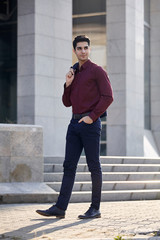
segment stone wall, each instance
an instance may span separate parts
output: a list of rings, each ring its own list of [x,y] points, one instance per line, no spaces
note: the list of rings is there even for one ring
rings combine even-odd
[[[43,182],[43,136],[42,127],[38,126],[28,125],[0,124],[0,183],[9,182]]]

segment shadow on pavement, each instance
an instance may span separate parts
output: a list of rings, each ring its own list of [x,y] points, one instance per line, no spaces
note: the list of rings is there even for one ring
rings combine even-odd
[[[49,234],[63,229],[68,228],[82,224],[93,220],[94,219],[78,220],[78,219],[76,220],[78,221],[67,224],[64,224],[64,219],[52,218],[47,218],[43,219],[32,219],[31,222],[42,221],[35,224],[31,224],[27,226],[14,230],[15,231],[6,232],[0,235],[0,239],[2,239],[1,237],[3,236],[4,238],[3,239],[10,237],[19,237],[16,239],[29,239],[27,240],[32,239],[35,237],[39,237],[43,235]],[[49,228],[39,230],[37,229],[47,225],[49,225],[52,224]],[[54,226],[53,224],[58,222],[60,221],[63,223],[59,226]]]

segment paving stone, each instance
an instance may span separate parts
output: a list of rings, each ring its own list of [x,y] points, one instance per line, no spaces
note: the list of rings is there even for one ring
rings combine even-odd
[[[150,201],[138,201],[116,202],[101,202],[101,209],[102,217],[97,219],[89,220],[81,220],[77,219],[78,215],[86,211],[89,207],[89,203],[70,203],[66,215],[66,219],[48,218],[41,216],[36,213],[36,209],[45,209],[51,206],[51,204],[12,204],[0,205],[0,239],[4,239],[11,240],[11,239],[22,240],[35,239],[33,240],[46,239],[50,239],[57,240],[61,239],[66,240],[76,239],[83,240],[81,239],[90,240],[104,240],[113,239],[118,235],[127,240],[134,239],[160,240],[160,236],[154,236],[154,232],[160,232],[160,200],[152,200]]]

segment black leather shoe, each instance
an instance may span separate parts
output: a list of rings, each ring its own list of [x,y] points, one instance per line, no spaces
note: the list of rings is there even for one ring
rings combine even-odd
[[[60,209],[53,205],[53,206],[46,210],[36,210],[37,213],[43,216],[50,217],[54,216],[58,218],[65,218],[65,211]]]
[[[83,219],[96,218],[100,218],[101,216],[101,215],[100,211],[95,209],[96,208],[90,207],[87,212],[84,213],[84,215],[79,215],[78,218]]]

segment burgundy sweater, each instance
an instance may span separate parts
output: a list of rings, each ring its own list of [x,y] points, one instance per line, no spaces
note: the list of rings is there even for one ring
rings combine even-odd
[[[88,61],[84,63],[81,67],[81,68],[76,71],[74,79],[71,85],[67,87],[65,83],[64,87],[64,91],[62,99],[65,106],[68,107],[72,106],[72,112],[75,114],[80,114],[90,112],[89,117],[94,121],[103,114],[112,102],[113,100],[113,94],[110,82],[106,72],[99,66],[89,60]]]

